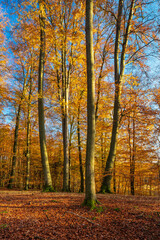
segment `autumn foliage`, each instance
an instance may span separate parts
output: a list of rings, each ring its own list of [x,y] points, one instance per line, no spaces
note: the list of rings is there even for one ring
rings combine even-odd
[[[45,29],[43,29],[45,34],[44,79],[43,88],[44,108],[46,135],[46,142],[49,164],[54,192],[64,190],[74,192],[84,192],[87,128],[87,87],[85,29],[85,1],[72,0],[68,1],[37,1],[20,1],[19,5],[15,5],[14,14],[17,21],[8,23],[3,14],[4,10],[0,7],[0,187],[7,187],[12,180],[12,188],[25,189],[28,175],[28,189],[42,189],[44,185],[44,176],[39,143],[38,116],[38,76],[41,45],[40,32],[41,31],[39,2],[44,4]],[[120,194],[159,195],[160,165],[159,139],[160,127],[160,88],[158,84],[159,76],[154,74],[157,59],[153,64],[153,54],[155,60],[159,52],[158,25],[158,18],[152,9],[156,5],[151,6],[145,1],[140,0],[135,2],[124,56],[121,52],[125,43],[125,34],[131,1],[129,0],[124,1],[119,32],[119,49],[117,55],[119,59],[124,57],[125,69],[121,80],[118,120],[119,129],[117,135],[116,153],[113,165],[109,172],[105,172],[105,167],[110,146],[113,118],[115,90],[117,83],[114,78],[115,71],[114,58],[116,35],[116,25],[118,13],[118,1],[94,1],[93,43],[94,47],[95,101],[95,119],[96,123],[95,136],[95,172],[96,192],[100,191],[103,178],[107,174],[111,176],[111,191]],[[16,150],[14,150],[17,117],[19,117],[17,140]],[[15,171],[12,177],[13,160],[15,162]],[[68,178],[64,188],[64,173]]]

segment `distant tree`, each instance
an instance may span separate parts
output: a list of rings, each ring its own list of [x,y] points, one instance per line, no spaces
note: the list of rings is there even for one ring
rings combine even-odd
[[[27,70],[27,74],[25,75],[23,70],[23,73],[23,89],[21,93],[21,97],[20,98],[16,115],[16,119],[14,135],[13,153],[12,162],[10,178],[8,188],[12,188],[15,180],[16,167],[17,159],[17,154],[18,140],[18,136],[19,128],[21,113],[23,102],[25,98],[26,90],[26,86],[29,74],[30,69],[30,65]],[[23,69],[23,65],[22,64],[22,69]]]
[[[29,88],[28,105],[27,122],[27,135],[26,146],[27,144],[26,149],[26,158],[27,162],[26,175],[25,190],[28,190],[29,188],[30,172],[30,163],[31,165],[30,157],[31,141],[31,102],[33,83],[32,74],[33,76],[33,68],[31,65],[31,72],[29,82]]]

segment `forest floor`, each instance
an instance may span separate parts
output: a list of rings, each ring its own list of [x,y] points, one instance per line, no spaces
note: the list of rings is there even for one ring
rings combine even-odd
[[[101,204],[96,207],[95,209],[91,210],[81,205],[84,199],[84,194],[68,193],[46,193],[35,191],[0,191],[0,239],[18,240],[21,239],[27,240],[28,239],[50,240],[54,239],[61,240],[72,239],[99,240],[103,239],[116,240],[142,239],[151,240],[156,240],[160,239],[160,204],[158,197],[126,196],[110,194],[103,195],[101,194],[96,194]]]

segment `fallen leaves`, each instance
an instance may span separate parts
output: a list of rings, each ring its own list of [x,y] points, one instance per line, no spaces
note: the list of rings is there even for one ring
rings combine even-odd
[[[34,239],[45,240],[58,239],[62,240],[69,239],[99,239],[115,239],[119,240],[128,239],[158,239],[159,235],[159,222],[160,218],[159,205],[159,201],[157,197],[147,197],[112,195],[106,195],[98,194],[98,200],[102,203],[93,210],[90,210],[86,207],[82,207],[81,205],[84,199],[84,194],[66,193],[50,193],[18,191],[0,191],[0,239],[22,239],[20,240]]]

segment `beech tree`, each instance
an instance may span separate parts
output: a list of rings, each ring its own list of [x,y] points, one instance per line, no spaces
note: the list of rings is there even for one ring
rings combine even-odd
[[[114,175],[114,179],[108,185],[114,186],[115,191],[119,193],[130,193],[139,194],[141,190],[146,193],[145,189],[147,185],[142,178],[149,178],[148,183],[150,187],[150,193],[156,193],[158,186],[154,177],[156,176],[155,157],[159,127],[159,89],[153,84],[148,85],[144,76],[148,76],[150,70],[148,66],[149,59],[147,54],[155,49],[149,46],[152,41],[154,47],[159,45],[153,41],[158,29],[154,27],[154,15],[149,8],[152,3],[145,0],[135,1],[129,0],[109,1],[94,1],[94,20],[92,33],[92,9],[93,1],[86,1],[86,22],[86,45],[85,41],[85,1],[72,0],[68,1],[37,0],[29,1],[20,1],[15,13],[18,17],[12,32],[14,36],[14,51],[13,52],[12,35],[9,40],[12,54],[12,71],[17,81],[13,82],[13,78],[4,78],[6,61],[3,61],[3,50],[0,59],[0,108],[2,119],[6,120],[9,111],[18,110],[23,90],[24,77],[26,77],[25,92],[21,106],[17,147],[15,177],[17,187],[25,187],[42,188],[43,184],[50,186],[51,174],[54,187],[57,191],[61,190],[68,191],[86,191],[84,203],[90,205],[95,204],[96,200],[95,188],[100,191],[103,177]],[[14,138],[13,130],[15,125],[7,120],[8,126],[4,121],[1,128],[0,145],[0,173],[3,178],[0,184],[7,185],[10,172],[13,149],[7,152],[7,146]],[[8,108],[3,104],[11,99],[16,103]],[[4,39],[3,25],[0,30],[1,45],[3,45]],[[86,182],[84,187],[84,161],[86,157]],[[104,172],[107,157],[111,159],[107,164],[108,169]],[[39,105],[39,130],[38,123],[37,102]],[[133,80],[138,76],[141,86]],[[38,131],[40,131],[41,151],[39,142]],[[12,139],[8,142],[8,135],[13,135]],[[85,101],[88,93],[88,107]],[[153,189],[151,180],[156,183]],[[1,49],[6,51],[5,44]],[[5,139],[5,128],[8,134]],[[157,74],[153,82],[158,80]],[[8,87],[9,80],[12,91]],[[95,134],[95,120],[96,122],[96,137]],[[103,192],[109,191],[104,187]],[[88,59],[86,65],[86,54]],[[86,88],[86,78],[88,82]],[[41,152],[43,158],[41,162]],[[135,88],[131,84],[135,84]]]
[[[44,104],[43,91],[44,73],[45,53],[45,1],[41,0],[39,0],[39,7],[40,15],[39,13],[40,27],[40,48],[39,63],[38,82],[38,108],[39,128],[40,146],[41,152],[41,156],[44,174],[44,178],[45,184],[44,188],[52,190],[52,181],[49,164],[47,151],[46,142],[44,113]]]
[[[85,188],[86,186],[85,193],[85,197],[84,204],[90,206],[94,206],[97,200],[96,197],[95,187],[94,166],[95,143],[95,88],[94,67],[94,63],[93,42],[93,0],[86,0],[86,45],[87,67],[87,138],[86,159],[86,167]]]
[[[116,154],[116,145],[118,132],[119,124],[119,117],[120,101],[121,93],[122,81],[124,73],[125,65],[125,60],[126,50],[128,42],[128,39],[130,31],[131,23],[133,15],[134,7],[135,0],[132,0],[131,2],[129,15],[126,27],[124,31],[124,34],[122,46],[122,50],[120,55],[119,57],[120,38],[120,34],[122,22],[122,18],[123,8],[124,3],[123,0],[119,0],[118,13],[118,15],[116,19],[116,36],[115,40],[114,61],[114,67],[115,87],[114,110],[113,117],[113,122],[111,139],[110,148],[107,160],[106,162],[105,173],[102,184],[101,188],[101,192],[106,192],[110,193],[111,192],[110,187],[110,183],[112,176],[111,172],[110,171],[113,165],[115,156]],[[119,62],[119,58],[120,60],[120,65]]]
[[[31,72],[29,82],[29,89],[28,104],[27,121],[27,133],[26,144],[27,142],[26,151],[26,158],[27,162],[26,167],[27,165],[26,170],[26,178],[25,189],[28,190],[29,188],[30,172],[30,167],[31,163],[30,158],[31,142],[31,99],[32,95],[33,81],[32,77],[33,75],[33,66],[31,66]]]
[[[69,136],[69,129],[72,129],[70,120],[72,117],[69,112],[70,108],[70,99],[72,98],[70,89],[72,88],[72,84],[71,80],[75,77],[75,73],[78,68],[77,64],[78,60],[81,56],[81,50],[79,46],[81,41],[82,31],[80,28],[82,25],[80,21],[81,18],[80,9],[82,9],[83,5],[77,1],[69,1],[71,2],[64,1],[56,2],[52,8],[51,5],[48,5],[49,10],[48,12],[48,16],[50,24],[49,28],[51,29],[53,42],[51,46],[52,50],[50,56],[52,64],[52,71],[54,72],[56,85],[55,84],[53,88],[57,90],[57,101],[60,105],[62,125],[63,143],[63,153],[64,157],[63,174],[63,191],[70,191],[70,165],[71,167],[70,150],[71,139]],[[51,79],[52,84],[54,79]]]
[[[12,162],[10,177],[8,188],[12,188],[15,180],[16,167],[17,157],[17,152],[18,136],[19,128],[21,113],[23,102],[25,98],[26,92],[26,86],[28,79],[28,77],[30,73],[30,67],[29,65],[26,71],[26,76],[24,72],[25,72],[23,68],[24,67],[22,64],[23,78],[23,88],[21,93],[19,94],[21,95],[20,98],[16,115],[16,119],[14,135],[13,153]]]

